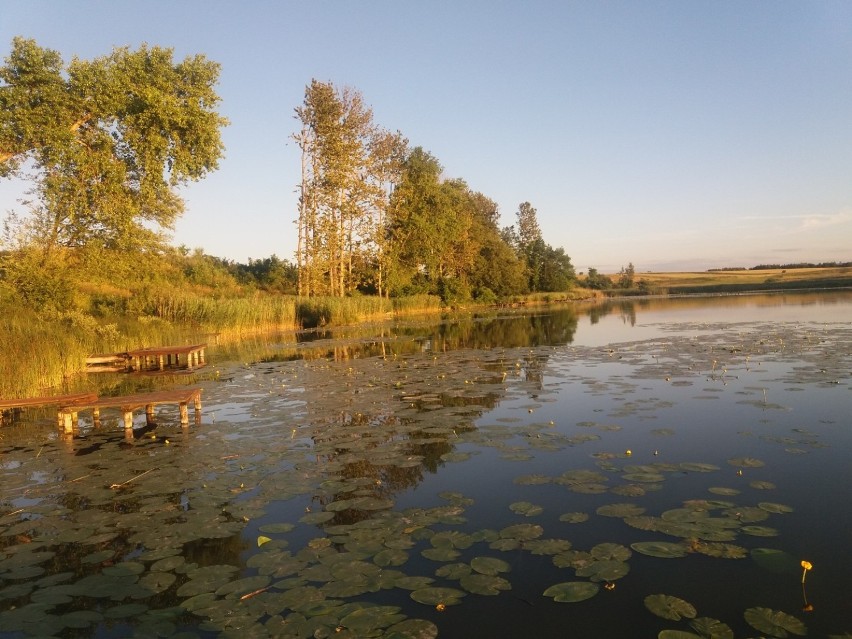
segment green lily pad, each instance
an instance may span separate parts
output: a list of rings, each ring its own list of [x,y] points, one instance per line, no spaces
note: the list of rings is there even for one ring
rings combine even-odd
[[[384,628],[402,621],[407,617],[399,612],[400,608],[395,606],[368,606],[354,611],[340,619],[340,626],[353,631],[358,636],[368,636],[377,629]]]
[[[585,566],[576,569],[576,575],[579,577],[588,577],[595,581],[614,581],[623,577],[628,573],[630,569],[629,564],[621,561],[611,560],[604,560],[602,561],[595,561]]]
[[[678,465],[679,469],[689,472],[696,472],[705,473],[720,470],[720,467],[713,464],[697,462],[683,462]]]
[[[436,639],[438,636],[438,627],[430,621],[421,619],[407,619],[391,626],[385,631],[385,636],[389,639]]]
[[[714,542],[700,542],[690,546],[694,551],[708,556],[727,559],[742,559],[748,556],[748,549],[733,544]]]
[[[529,517],[536,516],[542,513],[544,509],[540,506],[524,501],[511,503],[509,507],[512,512]]]
[[[516,524],[505,528],[500,531],[500,537],[505,539],[507,538],[516,539],[520,541],[525,541],[535,539],[539,537],[543,534],[543,529],[541,526],[533,524]]]
[[[386,549],[379,552],[373,557],[373,561],[379,566],[383,567],[392,566],[399,566],[405,564],[408,560],[409,555],[405,550],[397,549]]]
[[[559,521],[575,524],[576,523],[581,523],[586,521],[589,519],[589,515],[587,513],[579,512],[570,512],[562,514],[559,518]]]
[[[420,554],[428,559],[441,562],[452,561],[456,559],[460,556],[460,552],[451,547],[443,547],[439,548],[434,548],[424,549]]]
[[[662,594],[647,595],[644,600],[644,604],[646,608],[656,615],[663,618],[677,621],[684,617],[692,619],[696,616],[696,610],[693,605],[680,598],[674,596]]]
[[[497,595],[501,591],[512,589],[510,583],[504,578],[496,575],[480,574],[471,574],[460,578],[460,585],[466,590],[474,594],[485,595]]]
[[[295,525],[291,523],[276,523],[274,524],[267,524],[259,527],[259,531],[266,534],[277,534],[286,533],[292,531],[295,527]]]
[[[458,580],[472,572],[472,569],[470,565],[465,563],[453,563],[444,565],[439,568],[435,571],[436,576],[443,577],[452,580]]]
[[[754,628],[771,636],[783,639],[791,635],[804,636],[807,632],[806,626],[797,618],[784,612],[762,607],[748,608],[744,613],[744,617],[747,623]]]
[[[750,487],[760,490],[771,490],[776,488],[776,485],[772,482],[760,480],[754,480],[748,483]]]
[[[394,587],[412,591],[428,587],[435,581],[432,578],[423,576],[405,576],[394,580]]]
[[[793,512],[793,508],[787,505],[778,503],[768,502],[760,502],[758,505],[759,508],[773,514],[784,514]]]
[[[410,596],[413,600],[426,605],[437,605],[442,604],[448,606],[460,603],[461,598],[468,593],[458,589],[445,587],[428,587],[413,591]]]
[[[470,535],[456,531],[445,531],[434,534],[430,539],[430,543],[437,548],[452,548],[465,549],[471,546],[473,541]]]
[[[765,462],[759,459],[748,457],[737,457],[737,458],[728,459],[728,463],[733,466],[743,468],[757,468],[765,466]]]
[[[740,530],[742,533],[759,537],[774,537],[779,535],[779,531],[777,529],[765,526],[747,525],[749,526],[743,526]]]
[[[727,624],[715,619],[707,617],[699,617],[690,621],[690,626],[699,633],[701,637],[708,639],[734,639],[734,635],[733,631]]]
[[[682,544],[665,541],[649,541],[647,542],[636,542],[631,544],[631,548],[639,553],[655,557],[664,558],[677,558],[687,556],[687,548]]]
[[[740,494],[741,491],[737,489],[728,487],[712,487],[707,490],[711,493],[726,496],[734,496]]]
[[[176,581],[176,575],[168,572],[148,572],[138,581],[139,585],[154,594],[158,594],[168,589]]]
[[[667,629],[659,632],[658,635],[658,639],[701,639],[704,637],[691,632],[680,630]]]
[[[591,556],[599,561],[613,560],[616,561],[626,561],[632,554],[628,548],[620,544],[612,543],[601,543],[593,547],[590,551]]]
[[[312,525],[321,524],[331,520],[335,517],[335,512],[320,511],[305,514],[298,520],[302,523]]]
[[[552,585],[543,592],[544,596],[553,598],[557,602],[566,602],[570,603],[583,601],[589,599],[594,596],[599,592],[600,586],[594,583],[583,581],[576,581],[572,582],[565,582]]]
[[[615,504],[609,504],[601,506],[596,509],[596,514],[609,517],[623,518],[626,517],[638,516],[644,513],[646,509],[635,504],[631,503],[617,503]]]
[[[511,567],[509,563],[501,559],[493,557],[480,556],[472,559],[470,565],[473,570],[481,574],[488,575],[497,575],[497,574],[510,571]]]

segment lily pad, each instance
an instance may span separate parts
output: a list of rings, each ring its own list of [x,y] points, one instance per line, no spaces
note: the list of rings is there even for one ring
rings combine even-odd
[[[690,626],[699,633],[701,637],[708,639],[734,639],[734,635],[733,631],[727,624],[715,619],[707,617],[699,617],[690,621]]]
[[[441,604],[448,606],[460,603],[461,598],[468,593],[458,589],[445,587],[428,587],[413,591],[410,596],[413,600],[423,604],[435,606]]]
[[[500,591],[512,589],[510,583],[505,579],[497,575],[483,574],[471,574],[460,578],[460,585],[466,590],[474,594],[485,595],[497,595]]]
[[[626,561],[632,554],[628,548],[620,544],[612,543],[603,543],[595,545],[590,551],[590,553],[597,561],[605,561],[609,560],[620,561]]]
[[[787,505],[778,503],[770,502],[760,502],[757,506],[761,509],[774,514],[784,514],[793,512],[793,508]]]
[[[497,574],[510,571],[511,567],[509,563],[501,559],[493,557],[480,556],[472,559],[470,563],[471,568],[480,574],[489,575],[497,575]]]
[[[540,506],[524,501],[511,503],[509,507],[512,512],[529,517],[536,516],[542,513],[544,509]]]
[[[728,463],[733,466],[743,468],[757,468],[765,466],[765,464],[762,460],[750,457],[736,457],[728,460]]]
[[[405,550],[397,549],[385,549],[376,554],[373,558],[373,561],[379,566],[383,567],[404,565],[407,561],[409,556]]]
[[[452,580],[458,580],[472,572],[472,569],[470,565],[465,563],[454,563],[448,564],[442,566],[435,571],[436,576],[443,577]]]
[[[354,611],[340,619],[340,626],[351,630],[358,636],[369,636],[377,629],[383,628],[400,622],[405,619],[405,615],[399,613],[400,608],[395,606],[369,606]]]
[[[385,632],[385,636],[394,639],[436,639],[438,636],[438,627],[431,621],[420,619],[407,619],[389,627]]]
[[[807,632],[806,626],[797,618],[784,612],[762,607],[748,608],[744,613],[744,617],[747,623],[754,628],[771,636],[783,639],[791,635],[804,636]]]
[[[543,593],[544,596],[553,598],[557,602],[566,602],[570,603],[583,601],[589,599],[594,596],[599,592],[600,586],[594,583],[583,581],[575,581],[559,583],[549,587]]]
[[[576,569],[576,575],[579,577],[588,577],[595,581],[614,581],[623,577],[628,573],[630,569],[629,564],[621,561],[611,560],[605,560],[603,561],[595,561],[585,566]]]
[[[674,596],[662,594],[647,595],[644,600],[644,604],[646,608],[656,615],[663,618],[677,621],[684,617],[692,619],[696,616],[696,610],[694,606],[684,600]]]
[[[638,542],[631,544],[631,548],[639,553],[655,557],[664,558],[677,558],[687,556],[687,548],[682,544],[665,541],[648,541],[646,542]]]
[[[516,539],[520,541],[524,541],[539,538],[543,533],[543,529],[541,526],[532,524],[519,524],[515,525],[509,526],[500,531],[500,537],[505,539],[507,538]]]
[[[559,521],[575,524],[576,523],[581,523],[586,521],[589,519],[589,515],[587,513],[579,512],[570,512],[562,514],[559,518]]]

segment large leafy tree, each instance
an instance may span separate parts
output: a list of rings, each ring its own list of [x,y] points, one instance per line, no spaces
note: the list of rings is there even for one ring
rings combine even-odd
[[[125,249],[159,244],[162,231],[172,228],[184,205],[175,188],[215,170],[224,150],[219,131],[227,122],[216,110],[220,99],[215,90],[220,66],[200,54],[175,62],[172,49],[142,46],[136,51],[119,47],[109,55],[91,60],[74,59],[66,65],[58,52],[40,47],[35,41],[15,37],[11,53],[0,68],[0,177],[19,175],[34,179],[28,234],[45,247],[83,247],[93,242],[104,248]]]

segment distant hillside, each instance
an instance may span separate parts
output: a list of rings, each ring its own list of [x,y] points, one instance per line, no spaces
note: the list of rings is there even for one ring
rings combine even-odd
[[[644,273],[637,274],[636,281],[642,288],[652,293],[708,293],[737,292],[757,290],[791,290],[809,288],[831,288],[852,287],[852,265],[825,267],[803,267],[760,269],[729,269],[700,272]]]

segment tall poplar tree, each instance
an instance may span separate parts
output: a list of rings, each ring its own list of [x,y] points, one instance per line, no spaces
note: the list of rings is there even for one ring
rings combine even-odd
[[[293,136],[302,151],[302,167],[298,220],[297,264],[299,271],[299,294],[342,296],[354,290],[363,278],[354,271],[356,263],[363,264],[379,253],[381,232],[391,183],[399,172],[399,158],[406,143],[400,134],[389,134],[374,125],[371,110],[365,104],[361,93],[350,88],[337,89],[334,85],[313,80],[306,88],[304,103],[294,111],[301,125],[299,132]]]

